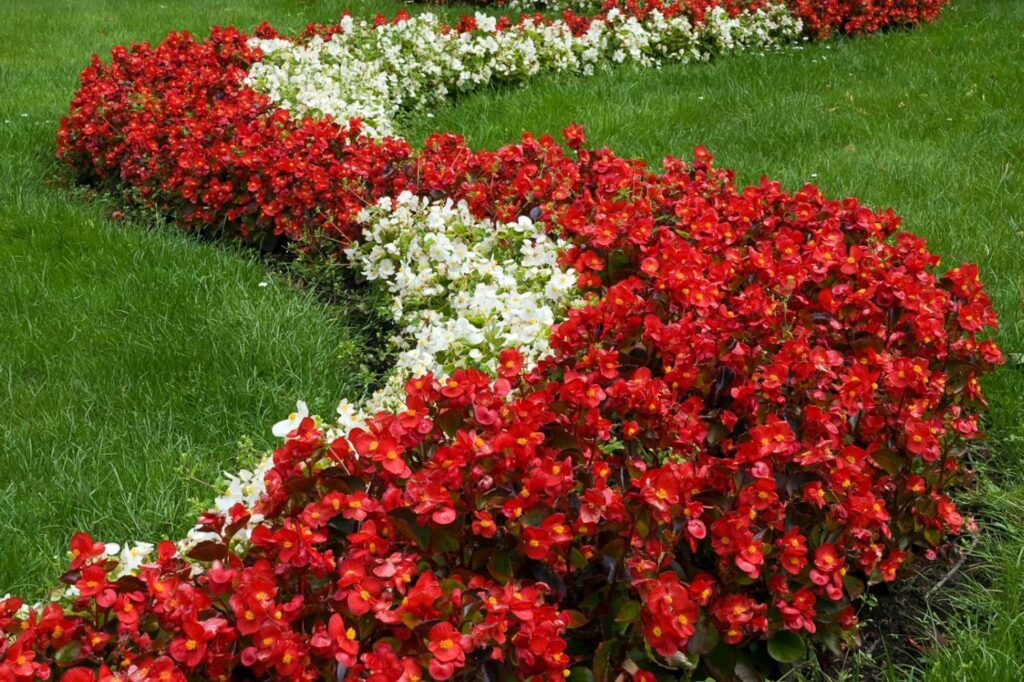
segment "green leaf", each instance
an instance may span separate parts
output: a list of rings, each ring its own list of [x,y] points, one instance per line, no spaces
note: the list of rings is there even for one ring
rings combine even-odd
[[[443,430],[445,434],[451,437],[463,423],[464,419],[463,415],[453,410],[449,409],[433,419],[434,423]]]
[[[621,559],[625,552],[625,543],[620,537],[607,542],[599,551],[613,563],[617,563]]]
[[[410,513],[409,515],[413,522],[394,512],[390,515],[390,519],[393,525],[403,536],[412,541],[421,549],[425,549],[428,547],[429,537],[427,529],[415,524],[415,518]]]
[[[402,610],[399,619],[408,629],[412,630],[422,623],[422,620],[409,610]]]
[[[59,664],[63,666],[68,666],[79,660],[82,648],[81,643],[72,641],[60,648],[54,656],[54,660]]]
[[[872,458],[876,464],[889,474],[895,475],[905,468],[906,460],[893,450],[881,449],[872,453]]]
[[[445,553],[458,551],[461,547],[458,534],[449,527],[430,527],[429,549],[437,553]]]
[[[650,531],[649,518],[646,512],[643,512],[635,518],[634,525],[637,535],[642,539],[646,539]]]
[[[594,610],[598,605],[604,602],[608,591],[608,587],[603,587],[591,592],[583,601],[580,605],[583,610],[590,611]]]
[[[773,659],[781,663],[792,663],[798,661],[805,655],[806,647],[803,638],[799,635],[795,633],[787,631],[783,631],[776,634],[773,638],[768,641],[768,652]]]
[[[468,567],[475,572],[480,572],[485,566],[494,553],[492,549],[488,548],[482,548],[473,552],[468,563]]]
[[[595,652],[594,658],[593,673],[596,682],[610,682],[612,670],[609,669],[610,661],[617,653],[620,646],[618,642],[614,640],[605,640],[599,644]]]
[[[853,575],[847,574],[842,579],[843,584],[851,598],[852,599],[856,599],[864,593],[866,588],[863,581]]]
[[[497,582],[503,585],[509,582],[513,576],[513,569],[510,558],[506,553],[499,552],[494,554],[488,562],[487,567],[490,574]]]
[[[639,617],[641,613],[641,604],[636,601],[626,601],[619,610],[616,616],[616,622],[621,623],[630,623],[636,621]]]
[[[842,641],[839,630],[833,627],[828,627],[819,631],[818,638],[830,652],[838,656],[843,653]]]
[[[749,663],[744,661],[736,662],[733,672],[740,682],[764,682],[764,677],[757,670],[754,666]]]
[[[457,590],[465,590],[465,585],[458,580],[449,578],[441,581],[440,584],[443,594],[450,595]]]
[[[581,666],[576,666],[570,669],[570,674],[568,678],[569,682],[595,682],[595,677],[593,672]]]
[[[711,674],[713,679],[723,682],[761,682],[763,678],[756,673],[756,669],[752,664],[748,655],[733,646],[720,644],[715,650],[700,659]]]
[[[569,619],[567,627],[569,629],[576,629],[587,624],[588,618],[582,612],[575,610],[568,610],[563,613],[568,615]]]
[[[687,651],[692,654],[699,655],[705,655],[713,651],[718,644],[719,640],[719,635],[717,630],[709,624],[703,620],[696,625],[693,633],[687,642]]]

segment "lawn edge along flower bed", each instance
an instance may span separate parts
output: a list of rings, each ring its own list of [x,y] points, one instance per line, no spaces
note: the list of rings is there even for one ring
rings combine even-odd
[[[457,136],[437,134],[415,155],[403,141],[362,136],[359,121],[295,120],[244,84],[259,51],[239,32],[226,28],[202,44],[177,34],[155,49],[116,50],[114,67],[94,63],[60,139],[64,157],[197,225],[216,218],[250,238],[282,235],[327,258],[346,254],[391,283],[390,256],[435,269],[429,244],[405,236],[433,232],[433,240],[542,226],[562,244],[542,283],[571,270],[580,295],[533,357],[497,342],[460,360],[477,367],[446,366],[404,384],[404,404],[340,428],[300,412],[275,427],[285,444],[202,519],[187,542],[120,554],[82,534],[73,539],[71,564],[54,603],[31,609],[16,598],[0,600],[0,679],[227,679],[241,675],[290,679],[476,677],[644,679],[691,673],[729,678],[739,667],[762,675],[803,657],[807,641],[838,654],[857,643],[855,601],[871,583],[894,580],[913,558],[931,553],[966,526],[948,493],[970,476],[959,460],[984,404],[976,379],[1002,359],[984,333],[996,320],[973,265],[936,273],[937,259],[889,213],[826,198],[812,185],[790,194],[768,181],[740,190],[701,148],[692,164],[666,158],[662,174],[603,150],[587,150],[579,127],[564,131],[568,151],[551,139],[531,137],[493,152],[469,150]],[[297,187],[298,195],[270,208],[238,204],[239,185],[268,203]],[[510,268],[535,256],[537,235],[504,254]],[[403,206],[415,206],[398,237],[383,236]],[[427,313],[451,302],[415,304]],[[256,153],[267,138],[281,148]],[[398,298],[414,290],[394,283]]]

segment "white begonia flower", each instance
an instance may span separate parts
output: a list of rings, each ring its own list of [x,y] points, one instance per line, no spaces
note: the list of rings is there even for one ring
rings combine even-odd
[[[262,495],[265,490],[265,485],[263,479],[263,472],[244,469],[235,474],[225,473],[228,484],[227,490],[215,501],[215,508],[223,514],[228,514],[236,504],[241,504],[247,508],[251,507]]]
[[[342,399],[339,403],[336,411],[340,418],[351,418],[357,413],[357,409],[348,399]]]
[[[305,402],[300,400],[296,404],[296,411],[290,414],[287,419],[277,422],[272,428],[272,432],[275,437],[284,438],[301,424],[302,420],[309,416],[308,408]]]
[[[364,424],[369,415],[361,408],[354,405],[347,400],[342,400],[337,407],[336,431],[327,433],[328,440],[332,440],[339,435],[347,435],[351,430]]]
[[[138,542],[130,547],[126,546],[121,552],[119,557],[120,561],[120,570],[122,575],[132,573],[138,569],[143,564],[154,549],[154,544],[143,542]]]

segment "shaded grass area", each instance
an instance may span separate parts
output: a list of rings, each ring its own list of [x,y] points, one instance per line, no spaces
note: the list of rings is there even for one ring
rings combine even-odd
[[[327,307],[273,275],[247,251],[201,243],[141,215],[120,224],[109,219],[113,203],[92,200],[64,187],[64,174],[53,159],[55,131],[92,53],[106,55],[114,44],[161,38],[170,30],[191,29],[204,35],[210,25],[235,23],[246,30],[267,19],[288,30],[336,18],[342,8],[333,2],[80,1],[0,3],[0,296],[6,311],[0,318],[0,591],[37,596],[56,580],[71,533],[81,528],[109,541],[179,537],[195,519],[192,500],[208,502],[220,471],[237,469],[240,438],[251,434],[254,449],[271,447],[270,425],[305,397],[312,408],[329,415],[341,395],[360,395],[367,331],[344,307]],[[364,14],[398,9],[399,3],[363,3],[354,8]]]
[[[948,268],[965,261],[978,263],[1002,322],[996,339],[1007,353],[1024,353],[1024,99],[1019,92],[1024,76],[1024,3],[1001,0],[954,0],[938,23],[914,31],[818,44],[780,53],[738,55],[708,65],[670,66],[657,71],[623,68],[585,79],[542,77],[523,90],[500,88],[463,97],[457,104],[412,120],[410,138],[418,141],[435,129],[463,133],[472,146],[493,147],[517,138],[525,130],[557,136],[569,122],[585,123],[590,146],[607,146],[620,155],[640,157],[657,166],[666,154],[688,159],[695,145],[706,145],[721,166],[737,169],[739,183],[750,184],[766,174],[791,190],[813,181],[831,196],[855,196],[874,207],[892,207],[905,218],[904,228],[923,236]],[[991,409],[986,428],[990,435],[980,459],[979,489],[962,500],[975,512],[984,530],[980,541],[940,595],[912,601],[913,638],[927,653],[910,659],[886,648],[906,645],[906,637],[879,645],[869,659],[852,657],[845,668],[823,676],[854,680],[881,675],[897,681],[917,676],[929,680],[1024,680],[1024,473],[1024,368],[1007,366],[984,382]],[[801,670],[790,678],[818,677]]]
[[[300,395],[326,413],[343,391],[358,391],[364,334],[342,309],[326,308],[288,286],[247,255],[136,222],[116,225],[107,219],[111,205],[83,200],[59,186],[60,171],[52,160],[54,131],[90,55],[127,41],[160,39],[170,30],[234,23],[245,30],[266,19],[284,31],[335,18],[345,5],[358,16],[437,8],[382,2],[135,0],[65,0],[0,6],[0,293],[9,306],[0,327],[0,591],[34,592],[51,583],[70,532],[82,527],[108,539],[175,537],[190,523],[189,498],[208,499],[218,471],[235,466],[237,438],[252,433],[257,448],[269,445],[268,426]],[[998,340],[1007,352],[1024,352],[1024,179],[1024,110],[1019,93],[1024,67],[1024,4],[1009,0],[956,0],[939,23],[916,32],[840,41],[779,54],[730,57],[717,63],[651,71],[623,68],[588,79],[544,76],[527,88],[484,91],[408,124],[414,143],[436,129],[463,132],[474,146],[499,146],[527,130],[555,134],[572,120],[586,124],[591,143],[656,163],[666,153],[686,157],[695,144],[704,144],[745,183],[767,174],[791,189],[812,180],[832,196],[855,195],[874,207],[893,206],[947,263],[978,261],[1003,323]],[[940,599],[921,604],[921,639],[929,654],[889,668],[889,679],[1024,680],[1020,651],[1024,640],[1024,411],[1024,371],[1006,367],[985,383],[993,407],[979,490],[968,499],[986,528],[981,541]],[[883,649],[831,675],[853,680],[890,659]]]
[[[961,569],[927,605],[926,633],[929,629],[933,637],[922,641],[928,646],[927,655],[917,664],[898,669],[898,673],[912,672],[926,680],[971,680],[999,682],[1016,682],[1024,678],[1024,589],[1024,490],[1021,484],[1018,461],[1008,451],[1005,457],[997,457],[982,477],[979,486],[970,503],[985,525],[985,533]],[[1012,467],[1013,477],[1001,484],[997,482]]]

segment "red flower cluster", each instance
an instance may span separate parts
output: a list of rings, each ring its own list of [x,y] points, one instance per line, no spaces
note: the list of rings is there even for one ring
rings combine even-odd
[[[826,39],[835,33],[852,34],[867,34],[893,28],[909,28],[935,20],[949,0],[776,0],[787,6],[792,14],[800,18],[804,25],[805,32],[813,39]],[[767,0],[756,0],[749,2],[742,0],[683,0],[666,6],[680,6],[698,21],[702,21],[705,14],[714,7],[724,7],[732,16],[744,10],[758,9],[768,4]],[[605,3],[604,8],[621,5],[628,10],[647,3],[631,0],[621,3],[616,0],[609,0]]]
[[[565,133],[573,154],[546,138],[476,153],[452,135],[435,136],[403,172],[419,193],[465,198],[481,216],[532,215],[576,243],[566,254],[590,300],[553,331],[554,356],[526,374],[514,349],[503,353],[499,378],[464,369],[441,382],[427,375],[409,382],[406,412],[383,415],[330,444],[307,418],[276,452],[247,552],[232,540],[251,513],[207,514],[201,524],[217,537],[190,552],[206,569],[198,575],[169,542],[137,575],[115,578],[98,545],[79,535],[65,582],[77,588],[73,600],[19,615],[16,598],[0,602],[0,682],[62,675],[71,680],[347,679],[404,680],[464,678],[561,680],[577,665],[600,679],[653,680],[661,666],[682,666],[725,677],[740,645],[749,657],[780,632],[836,648],[856,643],[854,601],[869,583],[895,580],[901,566],[965,526],[947,493],[967,476],[958,456],[977,431],[978,377],[1002,359],[995,345],[977,335],[996,321],[973,265],[938,275],[922,239],[897,231],[899,219],[847,200],[831,201],[810,185],[791,195],[769,180],[740,191],[702,148],[692,164],[668,158],[660,175],[605,151],[584,151],[582,131],[574,127]]]
[[[172,33],[154,49],[147,44],[114,48],[109,66],[94,56],[92,64],[84,70],[68,116],[62,120],[58,138],[58,155],[84,178],[132,191],[144,205],[168,212],[186,228],[246,237],[262,245],[273,244],[276,234],[298,241],[314,235],[326,244],[352,239],[351,217],[369,202],[402,190],[396,168],[411,155],[407,142],[394,139],[376,141],[361,135],[358,120],[341,127],[329,120],[295,119],[243,84],[247,69],[261,54],[245,45],[248,37],[231,28],[214,29],[209,39],[197,43],[188,33]]]
[[[949,0],[778,0],[785,4],[793,15],[799,17],[804,24],[804,31],[813,39],[826,39],[835,33],[852,34],[868,34],[892,28],[909,28],[935,20]],[[678,3],[699,22],[710,8],[723,7],[733,16],[740,11],[761,8],[769,3],[765,0],[747,2],[743,0],[683,0]],[[627,9],[646,3],[635,0],[626,0],[622,5]],[[609,0],[604,4],[606,8],[619,4],[617,0]]]
[[[872,33],[890,28],[909,28],[935,20],[948,0],[786,0],[787,5],[804,23],[805,31],[814,38],[826,38],[837,31],[846,34]]]

